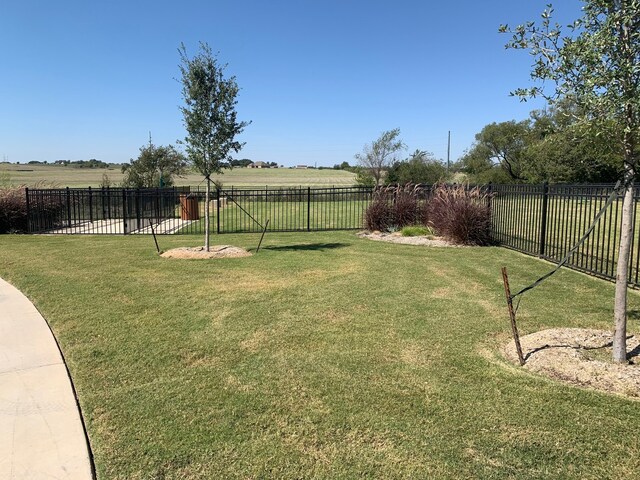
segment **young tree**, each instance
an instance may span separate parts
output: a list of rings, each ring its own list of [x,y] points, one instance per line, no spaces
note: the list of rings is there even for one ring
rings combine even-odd
[[[225,79],[224,72],[226,65],[220,65],[208,44],[200,42],[200,52],[194,57],[190,59],[183,43],[179,49],[182,90],[184,104],[181,108],[184,123],[187,133],[184,142],[189,160],[206,179],[205,224],[205,249],[209,252],[209,239],[210,221],[209,206],[211,190],[211,174],[221,173],[223,167],[230,166],[232,152],[238,153],[244,144],[234,140],[250,122],[238,122],[235,108],[237,103],[236,99],[239,89],[234,76]]]
[[[358,161],[359,165],[368,170],[375,180],[375,185],[378,186],[381,180],[383,171],[390,166],[393,162],[397,160],[396,154],[405,149],[406,146],[399,137],[400,133],[399,129],[392,130],[383,132],[379,138],[371,143],[363,146],[363,152],[355,155],[355,157]]]
[[[487,124],[475,137],[476,141],[472,149],[472,156],[484,156],[489,164],[499,165],[512,181],[522,181],[522,167],[526,160],[526,150],[529,142],[530,122],[526,120],[521,122],[511,121]]]
[[[140,153],[137,159],[132,159],[129,164],[123,165],[121,169],[124,174],[123,186],[133,188],[144,188],[170,186],[173,185],[173,177],[183,175],[186,167],[186,160],[183,154],[176,150],[172,145],[166,146],[156,146],[151,143],[140,148]]]
[[[634,199],[633,194],[638,158],[637,147],[640,135],[640,70],[637,65],[640,54],[640,2],[636,0],[584,0],[583,15],[570,26],[570,35],[563,35],[560,26],[551,22],[553,10],[550,5],[543,13],[540,25],[530,21],[511,30],[507,25],[500,26],[500,31],[513,34],[507,48],[526,49],[535,57],[531,76],[534,81],[541,81],[554,86],[549,93],[544,85],[518,89],[512,93],[523,99],[539,96],[546,98],[552,105],[565,96],[574,101],[581,113],[576,120],[599,128],[605,133],[612,125],[621,126],[617,137],[619,150],[624,161],[624,194],[621,233],[617,266],[614,311],[615,328],[613,346],[613,360],[621,363],[627,361],[626,334],[627,281],[633,230]]]
[[[441,162],[435,159],[431,153],[419,150],[415,150],[408,159],[401,161],[397,161],[392,164],[385,179],[385,183],[390,184],[394,184],[405,185],[410,183],[415,184],[434,184],[440,182],[445,181],[447,177],[447,170],[445,165]]]
[[[579,115],[574,106],[567,102],[563,102],[562,107],[555,107],[531,113],[531,141],[527,151],[527,161],[522,167],[522,172],[527,181],[533,183],[541,183],[545,181],[552,183],[592,183],[615,182],[621,173],[622,160],[616,150],[616,141],[599,131],[573,119]]]

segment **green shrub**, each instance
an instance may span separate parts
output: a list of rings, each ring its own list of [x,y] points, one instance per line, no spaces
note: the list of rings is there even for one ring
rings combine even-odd
[[[433,231],[428,227],[421,225],[416,225],[412,226],[407,226],[402,228],[401,232],[402,236],[411,237],[418,236],[422,236],[433,235]]]

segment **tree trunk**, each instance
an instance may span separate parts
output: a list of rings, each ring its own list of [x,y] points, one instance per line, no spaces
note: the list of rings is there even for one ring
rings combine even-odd
[[[627,309],[627,297],[629,262],[633,235],[634,191],[634,184],[635,170],[632,164],[628,163],[625,166],[625,187],[623,204],[621,232],[616,273],[616,278],[614,312],[615,328],[613,340],[613,361],[624,364],[627,360],[626,341]]]
[[[207,175],[206,191],[205,208],[205,249],[208,253],[210,250],[210,243],[209,239],[210,225],[210,215],[209,211],[210,203],[210,191],[211,193],[210,184],[210,179]]]

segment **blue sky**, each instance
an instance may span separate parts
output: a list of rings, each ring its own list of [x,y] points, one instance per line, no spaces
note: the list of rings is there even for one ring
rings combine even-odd
[[[355,163],[353,156],[383,131],[399,127],[409,152],[419,148],[446,159],[448,130],[452,137],[451,160],[458,159],[484,125],[492,122],[526,118],[530,110],[543,106],[539,103],[521,103],[507,94],[515,88],[529,85],[530,57],[526,52],[503,49],[508,37],[497,32],[501,23],[515,24],[538,19],[548,0],[504,0],[432,2],[424,0],[319,0],[99,1],[20,1],[4,1],[0,7],[0,41],[1,49],[0,160],[18,161],[97,158],[109,162],[127,162],[152,135],[155,144],[173,144],[185,135],[179,108],[181,101],[177,49],[182,41],[191,55],[197,53],[199,41],[207,42],[228,66],[227,73],[236,77],[241,90],[238,100],[239,119],[252,121],[240,138],[246,145],[237,157],[288,164],[328,166],[345,161]],[[555,5],[558,22],[565,24],[580,16],[580,0],[563,0]]]

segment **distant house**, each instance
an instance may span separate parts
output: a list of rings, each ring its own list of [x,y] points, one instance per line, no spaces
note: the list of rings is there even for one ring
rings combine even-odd
[[[259,161],[257,162],[255,162],[248,165],[248,168],[271,168],[269,164],[265,162]]]
[[[310,168],[306,165],[298,165],[294,168],[299,169],[307,169]]]

